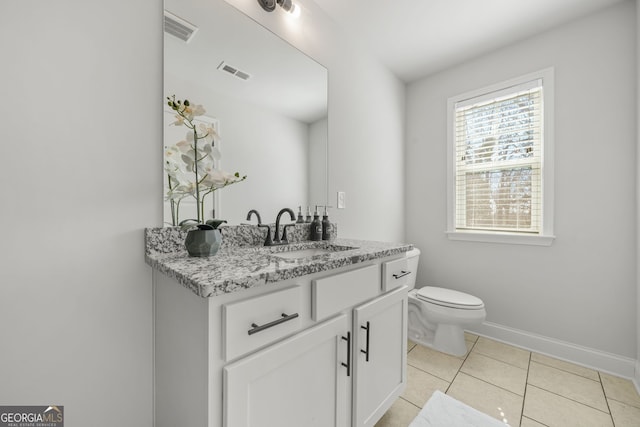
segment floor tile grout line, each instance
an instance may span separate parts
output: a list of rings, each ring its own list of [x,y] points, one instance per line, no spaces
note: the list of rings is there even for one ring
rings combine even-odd
[[[460,366],[457,370],[456,373],[453,378],[449,384],[445,393],[446,395],[453,384],[453,383],[461,371],[461,369],[464,364],[471,353],[473,349],[477,343],[477,339],[471,346],[467,352]]]
[[[564,372],[568,373],[587,379],[597,382],[601,380],[594,380],[594,379],[581,374],[558,367],[550,364],[535,360],[532,360],[532,362],[549,367],[560,370]],[[588,369],[590,369],[570,362],[564,361],[560,359],[554,359],[561,361],[565,363],[572,364],[581,368]],[[599,378],[599,371],[591,369],[592,371],[596,373]],[[549,357],[551,356],[546,356]]]
[[[458,370],[458,374],[460,372],[464,373],[464,374],[488,384],[496,387],[513,394],[519,396],[523,398],[523,407],[524,405],[524,391],[522,396],[516,392],[513,391],[492,382],[488,380],[480,378],[468,372],[462,370],[464,362]],[[527,379],[528,377],[528,368],[523,368],[495,358],[485,354],[479,352],[475,352],[475,353],[501,363],[508,365],[517,369],[525,370],[527,373]],[[466,358],[465,357],[465,362],[472,352],[470,349]],[[527,381],[525,381],[525,392],[526,388]],[[529,359],[531,358],[531,354],[529,354]]]
[[[418,371],[429,375],[439,380],[446,382],[447,385],[445,393],[448,393],[461,372],[475,379],[484,383],[498,388],[522,398],[522,404],[520,420],[520,425],[523,421],[529,386],[562,398],[586,408],[592,409],[608,415],[614,427],[616,425],[611,411],[610,400],[634,408],[638,406],[608,396],[605,390],[601,372],[588,368],[584,368],[596,373],[598,379],[567,369],[563,367],[555,366],[545,360],[535,360],[534,356],[535,352],[504,343],[506,345],[524,351],[528,352],[524,392],[522,396],[517,393],[495,384],[488,380],[481,379],[463,370],[463,367],[472,354],[483,356],[496,361],[516,368],[523,369],[522,364],[518,365],[498,358],[491,355],[483,353],[477,345],[481,337],[477,337],[475,341],[464,339],[470,347],[464,357],[456,357],[461,362],[452,379],[448,380],[442,377],[410,363],[407,363]],[[548,389],[530,382],[531,367],[533,362],[550,369],[556,370],[575,377],[593,381],[599,383],[605,399],[606,409],[601,409],[589,403],[585,403],[560,393]],[[407,352],[407,355],[415,350],[419,344],[414,343]],[[543,425],[547,425],[530,416],[525,417]],[[421,409],[419,406],[404,398],[403,399],[414,407]],[[559,360],[564,362],[572,366],[572,362]]]
[[[527,393],[527,388],[529,377],[530,368],[532,360],[532,354],[533,353],[529,352],[529,358],[527,366],[527,371],[525,381],[525,385],[524,389],[522,405],[520,421],[521,426],[522,422],[524,415],[524,411]]]
[[[455,368],[455,374],[450,381],[411,363],[407,359],[407,364],[417,371],[426,374],[447,384],[445,393],[448,393],[461,372],[477,380],[522,398],[520,425],[525,417],[525,406],[530,386],[586,408],[592,409],[607,415],[613,426],[616,426],[611,409],[610,400],[632,408],[640,408],[633,404],[608,396],[604,386],[602,372],[591,369],[597,376],[597,380],[585,375],[548,363],[544,360],[535,360],[535,352],[524,349],[528,354],[528,359],[526,367],[525,386],[522,397],[517,393],[495,384],[489,379],[485,380],[463,371],[463,367],[472,355],[480,355],[515,368],[524,369],[520,366],[481,352],[478,347],[479,337],[474,341],[465,338],[465,342],[470,346],[464,357],[456,357],[460,363],[459,367]],[[599,383],[605,399],[606,411],[568,396],[529,382],[533,361],[539,365],[571,375]],[[414,408],[421,410],[422,408],[406,398],[398,396]],[[414,343],[408,346],[407,356],[417,348],[419,344]],[[546,427],[550,427],[530,416],[526,416],[526,418]],[[503,343],[507,346],[521,349],[518,347]],[[571,362],[563,361],[570,365]],[[491,375],[486,378],[493,378]]]
[[[528,366],[525,368],[504,361],[490,356],[476,351],[477,352],[472,352],[476,355],[482,356],[492,360],[509,366],[510,367],[529,372],[528,371]]]
[[[491,355],[484,353],[480,350],[476,350],[476,353],[492,359],[509,365],[520,369],[529,369],[527,368],[523,368],[513,363],[511,363],[501,359],[499,359]],[[531,357],[529,353],[529,358]]]
[[[603,410],[592,405],[575,399],[567,396],[533,383],[530,383],[527,375],[527,385],[531,385],[542,390],[549,392],[558,396],[563,397],[567,399],[585,406],[599,411],[603,413],[606,413],[612,417],[611,412],[607,398],[606,393],[603,386],[602,381],[592,380],[583,376],[570,372],[562,370],[552,366],[544,365],[544,366],[564,372],[575,376],[584,379],[589,380],[600,385],[601,390],[602,389],[608,413]],[[600,373],[597,371],[599,377],[600,379]],[[540,362],[532,361],[534,363],[538,363]]]
[[[527,416],[527,418],[533,421],[534,421],[539,424],[546,427],[553,427],[541,422],[540,421],[533,418],[529,416]],[[521,423],[522,425],[522,421],[521,419]]]
[[[607,415],[612,415],[609,413],[605,412],[602,410],[590,405],[576,400],[569,397],[550,390],[544,388],[534,384],[528,383],[526,384],[529,385],[538,389],[549,393],[573,402],[591,409],[593,409]]]
[[[601,379],[600,381],[599,371],[594,371],[598,376],[599,379],[595,380],[591,378],[584,376],[571,371],[566,370],[549,364],[543,363],[533,360],[532,359],[532,363],[534,363],[563,372],[569,374],[574,375],[583,379],[589,380],[598,383],[602,384]],[[578,366],[580,365],[575,365]]]
[[[623,377],[619,377],[609,374],[598,371],[598,375],[599,375],[605,396],[606,400],[612,400],[616,402],[627,406],[633,408],[640,409],[640,401],[637,403],[633,403],[616,398],[612,396],[608,396],[608,395],[604,386],[604,381],[602,381],[602,374],[610,376],[621,379],[627,381],[631,381]],[[638,392],[633,388],[633,393],[638,396]],[[612,385],[613,388],[617,386]]]
[[[613,415],[609,404],[609,400],[607,398],[607,394],[602,381],[602,378],[599,371],[597,371],[600,387],[601,387],[609,415],[611,419],[612,425],[615,427],[615,420],[613,419]]]
[[[606,394],[605,397],[607,401],[611,400],[623,405],[640,410],[640,406],[635,406],[637,405],[633,404],[623,401],[622,400],[610,397],[606,397]]]
[[[490,341],[494,341],[499,344],[519,350],[524,351],[529,353],[529,360],[534,362],[540,364],[550,367],[585,378],[594,381],[598,381],[588,377],[565,369],[532,359],[532,354],[539,354],[568,364],[572,364],[578,367],[590,370],[595,372],[599,374],[599,371],[564,360],[560,359],[556,359],[550,356],[530,350],[525,348],[499,341],[491,340],[493,339],[486,337],[482,337]],[[495,360],[501,361],[510,365],[524,369],[519,366],[509,362],[499,359],[488,354],[484,353],[480,350],[475,350],[479,353],[491,358]]]
[[[398,397],[403,400],[413,406],[417,408],[419,409],[417,410],[421,410],[424,408],[422,408],[417,405],[416,405],[412,402],[401,396]]]
[[[502,390],[512,394],[519,397],[523,398],[523,405],[524,403],[524,396],[500,386],[493,383],[485,379],[479,378],[469,373],[462,371],[458,371],[458,373],[462,373],[475,379]],[[526,387],[526,382],[525,384],[525,389]],[[457,373],[456,376],[457,378]]]
[[[408,362],[407,361],[407,365],[412,367],[422,372],[432,376],[440,380],[441,380],[451,384],[452,380],[450,381],[435,374],[431,372],[425,370]],[[459,367],[458,370],[459,372]]]
[[[430,375],[436,378],[451,384],[453,380],[449,380],[438,375],[434,373],[421,368],[421,367],[411,364],[408,358],[409,353],[415,349],[419,344],[414,344],[414,346],[411,350],[407,352],[407,365],[412,367],[422,372]],[[467,342],[471,343],[471,347],[463,360],[461,357],[449,355],[445,353],[442,353],[448,356],[455,357],[463,361],[459,368],[457,368],[456,374],[453,378],[455,379],[455,377],[471,352],[471,350],[475,346],[475,342],[467,341]],[[437,351],[428,347],[422,346],[423,347],[430,350]]]
[[[575,399],[568,396],[555,391],[536,384],[530,382],[527,378],[527,384],[537,388],[548,392],[575,402],[587,407],[592,408],[606,414],[611,415],[610,409],[606,398],[606,394],[603,389],[603,397],[604,397],[608,412],[603,411],[603,410],[592,405]],[[601,382],[595,382],[600,384],[601,388],[603,388]]]

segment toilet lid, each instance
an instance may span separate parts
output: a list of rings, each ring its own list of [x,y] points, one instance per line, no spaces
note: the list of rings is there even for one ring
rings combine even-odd
[[[418,291],[416,296],[421,300],[435,304],[453,308],[468,309],[480,309],[484,307],[483,301],[477,297],[461,292],[449,289],[437,287],[421,287]]]

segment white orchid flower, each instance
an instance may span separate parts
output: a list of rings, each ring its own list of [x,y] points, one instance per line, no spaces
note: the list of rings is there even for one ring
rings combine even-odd
[[[191,105],[183,107],[185,108],[182,111],[182,115],[184,115],[187,120],[191,122],[195,117],[200,116],[206,113],[206,111],[202,105]]]
[[[184,162],[182,161],[181,154],[175,145],[165,149],[165,170],[167,174],[173,178],[176,172],[184,169]]]
[[[200,137],[205,143],[212,144],[219,139],[219,137],[213,126],[202,123],[201,122],[198,126],[199,139]]]
[[[207,175],[203,181],[203,184],[215,189],[223,187],[240,179],[233,174],[220,170],[209,170]]]
[[[180,153],[178,147],[174,145],[174,146],[169,147],[165,147],[165,161],[167,162],[174,163],[178,162],[180,157]]]
[[[182,169],[178,169],[175,173],[176,180],[180,186],[185,186],[189,187],[195,183],[193,174],[187,171]]]
[[[179,142],[174,146],[182,153],[186,153],[193,149],[191,144],[188,141],[184,140]]]
[[[194,134],[192,130],[191,130],[186,133],[186,140],[187,142],[192,144],[194,141]]]
[[[201,105],[200,106],[199,104],[188,107],[192,109],[192,113],[194,117],[204,115],[206,112],[205,108]]]
[[[180,168],[178,164],[170,162],[166,162],[165,164],[165,168],[164,169],[168,176],[175,181],[177,173],[180,172]]]
[[[194,172],[195,171],[194,167],[195,163],[193,156],[190,156],[186,154],[181,154],[181,158],[185,165],[186,170],[190,172]]]
[[[186,197],[194,197],[199,207],[197,222],[204,221],[203,199],[213,191],[231,184],[245,180],[246,176],[241,177],[224,171],[215,169],[215,162],[221,158],[220,150],[213,144],[219,140],[219,136],[211,124],[201,123],[194,123],[194,117],[205,115],[206,111],[202,105],[193,104],[186,100],[182,101],[176,100],[175,95],[167,98],[169,106],[176,112],[175,121],[172,125],[179,126],[184,125],[189,129],[185,139],[170,147],[165,147],[165,170],[169,178],[170,187],[165,195],[172,203],[172,221],[177,224],[177,202]],[[176,213],[174,217],[174,206]]]
[[[176,202],[181,200],[188,196],[189,196],[189,194],[185,194],[181,192],[175,191],[175,189],[171,190],[169,190],[166,195],[166,200]]]
[[[181,182],[177,187],[173,189],[173,192],[177,194],[181,194],[184,196],[195,196],[196,190],[196,186],[194,182]]]
[[[175,115],[176,121],[170,124],[176,126],[180,126],[184,124],[184,122],[185,118],[182,116],[178,114]]]
[[[202,150],[202,151],[216,160],[220,160],[221,156],[221,154],[218,148],[210,143],[206,143],[201,145],[199,144],[197,149]]]
[[[210,170],[214,169],[214,165],[213,160],[210,156],[207,156],[199,161],[198,164],[199,173],[201,177]]]

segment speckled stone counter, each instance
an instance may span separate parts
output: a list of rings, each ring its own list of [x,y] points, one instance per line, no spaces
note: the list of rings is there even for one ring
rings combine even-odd
[[[239,226],[237,230],[226,229],[223,233],[223,244],[215,256],[202,258],[190,257],[183,246],[185,233],[176,228],[149,228],[145,230],[146,253],[145,258],[149,265],[172,278],[201,297],[211,297],[319,272],[327,271],[370,260],[401,254],[413,248],[410,244],[341,239],[336,238],[328,241],[314,242],[299,240],[285,246],[263,247],[260,238],[255,238],[254,234],[265,232],[254,226]],[[278,257],[278,252],[310,248],[332,248],[332,252],[296,259],[285,259]],[[236,232],[244,236],[239,242],[234,236]],[[300,236],[304,234],[303,225],[297,231]]]

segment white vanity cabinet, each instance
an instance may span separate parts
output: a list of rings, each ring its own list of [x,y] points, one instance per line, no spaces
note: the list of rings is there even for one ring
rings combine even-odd
[[[401,287],[354,309],[353,324],[354,335],[353,404],[353,427],[371,427],[379,420],[403,391],[406,383],[407,307],[407,287]]]
[[[155,331],[155,427],[358,427],[373,426],[401,393],[406,383],[407,286],[387,287],[382,272],[404,255],[395,255],[286,280],[276,283],[209,298],[201,298],[163,274],[154,270]]]

